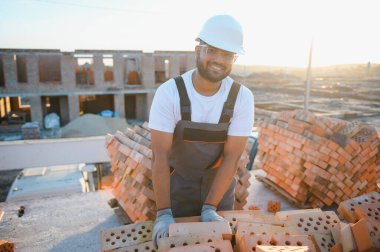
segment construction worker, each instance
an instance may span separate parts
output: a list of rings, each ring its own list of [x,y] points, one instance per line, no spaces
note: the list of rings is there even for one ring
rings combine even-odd
[[[241,25],[232,17],[228,15],[217,15],[209,19],[204,25],[196,39],[199,43],[195,48],[196,69],[191,70],[178,77],[168,80],[157,89],[151,106],[149,122],[151,133],[153,156],[152,168],[153,176],[153,186],[156,199],[157,215],[154,225],[152,236],[153,241],[157,248],[157,239],[168,236],[168,225],[175,222],[174,217],[201,216],[202,221],[225,221],[216,210],[232,210],[234,202],[234,190],[236,183],[235,175],[238,163],[246,144],[247,138],[251,134],[253,123],[253,96],[250,90],[234,81],[228,76],[238,55],[243,53],[243,37]]]

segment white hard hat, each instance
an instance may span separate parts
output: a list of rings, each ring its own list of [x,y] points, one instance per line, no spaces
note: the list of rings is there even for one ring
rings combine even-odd
[[[207,20],[196,39],[196,41],[201,40],[214,47],[235,53],[240,54],[244,54],[243,43],[243,34],[242,27],[236,19],[231,16],[227,15],[216,15]]]

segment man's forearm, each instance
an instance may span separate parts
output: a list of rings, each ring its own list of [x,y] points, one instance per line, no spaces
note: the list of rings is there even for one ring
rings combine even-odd
[[[230,186],[230,185],[235,174],[238,166],[238,161],[240,161],[233,158],[224,158],[222,161],[221,165],[217,168],[217,172],[215,176],[211,187],[206,199],[204,203],[207,204],[217,207],[219,203]]]
[[[169,165],[165,162],[160,162],[157,160],[153,160],[152,165],[152,179],[155,196],[156,200],[156,204],[157,210],[159,210],[172,207],[171,206],[170,201],[170,170]]]

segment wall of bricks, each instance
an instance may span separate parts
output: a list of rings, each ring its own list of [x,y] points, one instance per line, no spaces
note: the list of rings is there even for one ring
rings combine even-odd
[[[152,185],[152,175],[151,166],[152,152],[150,148],[150,130],[145,122],[141,127],[136,125],[132,128],[128,128],[123,132],[118,131],[115,135],[107,135],[106,144],[114,177],[113,188],[113,193],[121,206],[133,222],[140,220],[140,221],[151,220],[155,219],[156,210],[155,205],[155,198]],[[246,168],[249,159],[248,154],[244,152],[240,160],[236,177],[238,181],[235,192],[235,209],[242,209],[247,202],[250,173]]]
[[[326,117],[317,117],[311,113],[300,110],[281,112],[264,121],[257,122],[261,132],[258,139],[259,145],[258,156],[261,162],[261,168],[267,172],[266,178],[288,193],[296,201],[310,204],[314,207],[322,207],[326,205],[331,205],[373,191],[377,189],[377,181],[380,177],[380,140],[377,132],[372,126],[358,122],[352,122]]]

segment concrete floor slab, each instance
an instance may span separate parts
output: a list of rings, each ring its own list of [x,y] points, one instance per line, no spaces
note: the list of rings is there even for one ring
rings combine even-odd
[[[116,216],[112,208],[108,205],[107,201],[113,197],[110,190],[105,190],[87,193],[77,193],[59,196],[48,197],[31,200],[24,200],[12,202],[0,203],[0,212],[4,210],[4,215],[0,223],[0,240],[8,240],[14,242],[16,247],[16,251],[60,251],[64,252],[71,251],[100,251],[100,231],[119,226],[121,225]],[[25,213],[22,217],[18,217],[18,210],[21,206],[25,206]]]

